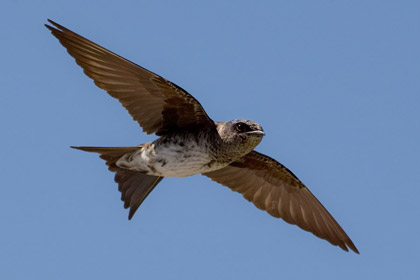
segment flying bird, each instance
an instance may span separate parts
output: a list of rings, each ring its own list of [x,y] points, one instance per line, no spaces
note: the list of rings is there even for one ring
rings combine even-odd
[[[275,160],[254,150],[265,134],[261,125],[253,121],[240,119],[224,122],[213,121],[195,98],[182,88],[160,76],[106,49],[52,21],[48,20],[51,25],[45,25],[60,42],[98,87],[106,91],[126,108],[133,119],[139,123],[145,133],[160,136],[155,141],[131,147],[71,147],[84,151],[98,153],[105,161],[110,171],[115,172],[115,178],[125,208],[129,208],[129,219],[131,219],[143,201],[156,186],[166,177],[183,177],[201,174],[240,193],[258,208],[314,234],[347,251],[349,247],[354,252],[359,253],[352,241],[337,222],[301,181],[287,168]]]

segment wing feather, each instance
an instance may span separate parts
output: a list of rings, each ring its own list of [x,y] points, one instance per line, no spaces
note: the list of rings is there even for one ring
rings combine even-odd
[[[215,181],[230,188],[235,191],[240,193],[257,207],[268,212],[271,216],[283,218],[288,223],[294,224],[307,231],[311,232],[315,235],[330,242],[332,244],[338,246],[344,250],[352,249],[354,252],[359,253],[352,241],[332,216],[299,179],[285,167],[273,159],[257,152],[253,151],[239,161],[233,163],[222,169],[203,174]]]
[[[180,87],[156,74],[123,58],[62,26],[50,20],[51,25],[45,25],[67,50],[70,55],[75,59],[77,64],[83,68],[85,74],[92,79],[98,87],[105,90],[113,97],[119,100],[122,105],[126,108],[135,121],[137,121],[146,133],[151,134],[163,135],[174,130],[185,129],[195,130],[207,127],[215,128],[215,124],[208,116],[198,101],[192,96]]]

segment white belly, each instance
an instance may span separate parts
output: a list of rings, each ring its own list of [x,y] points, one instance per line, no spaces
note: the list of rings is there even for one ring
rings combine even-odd
[[[156,145],[152,143],[151,145],[132,154],[125,155],[117,161],[116,165],[122,168],[144,172],[149,175],[168,177],[184,177],[216,170],[225,166],[227,164],[219,164],[213,161],[204,148],[195,144],[187,145]]]

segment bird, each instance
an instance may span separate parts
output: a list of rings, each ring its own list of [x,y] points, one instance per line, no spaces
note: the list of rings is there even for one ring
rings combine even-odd
[[[265,133],[261,125],[251,120],[237,119],[225,122],[216,122],[209,117],[199,102],[184,89],[172,82],[108,50],[49,19],[45,25],[83,69],[84,73],[93,80],[96,85],[118,100],[140,126],[146,134],[154,134],[159,137],[152,142],[130,147],[94,147],[74,146],[70,148],[96,153],[104,160],[110,171],[115,173],[115,178],[125,209],[129,208],[129,219],[131,219],[141,204],[157,185],[166,177],[184,177],[201,174],[239,193],[258,208],[277,218],[281,218],[288,223],[293,224],[346,251],[350,249],[359,255],[358,249],[335,219],[301,181],[286,167],[274,159],[253,149],[261,142]]]

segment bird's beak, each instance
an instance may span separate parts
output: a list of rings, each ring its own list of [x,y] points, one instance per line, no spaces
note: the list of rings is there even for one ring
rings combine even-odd
[[[260,130],[255,130],[257,131],[251,131],[247,132],[247,134],[251,134],[264,136],[266,134],[264,132]]]

